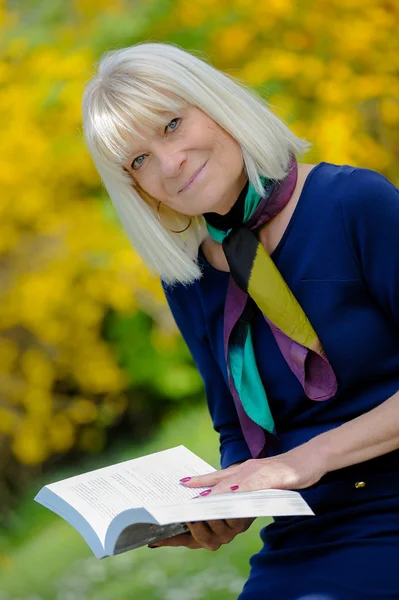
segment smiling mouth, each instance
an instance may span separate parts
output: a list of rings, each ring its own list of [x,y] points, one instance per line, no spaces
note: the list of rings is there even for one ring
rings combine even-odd
[[[199,169],[199,171],[198,172],[189,183],[185,184],[185,186],[184,187],[180,189],[178,193],[180,193],[191,187],[193,183],[195,183],[199,175],[202,174],[203,171],[208,161]]]

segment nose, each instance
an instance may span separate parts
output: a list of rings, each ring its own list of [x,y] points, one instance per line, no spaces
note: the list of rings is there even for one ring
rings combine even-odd
[[[179,150],[175,150],[170,147],[165,147],[159,154],[159,160],[161,172],[164,178],[168,179],[172,179],[180,177],[182,172],[183,167],[186,160],[186,156],[185,152]]]

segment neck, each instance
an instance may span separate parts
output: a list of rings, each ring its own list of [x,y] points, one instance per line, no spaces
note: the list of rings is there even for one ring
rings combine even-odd
[[[248,180],[234,206],[226,215],[204,214],[209,233],[216,241],[221,242],[232,232],[243,226],[257,232],[261,226],[272,219],[284,208],[293,192],[297,181],[297,162],[295,156],[291,155],[286,177],[278,181],[261,176],[262,194],[258,193],[253,185]]]
[[[237,199],[231,208],[226,214],[222,215],[215,212],[204,213],[204,217],[208,224],[218,229],[225,230],[239,226],[244,221],[245,201],[249,185],[249,180],[247,180]]]

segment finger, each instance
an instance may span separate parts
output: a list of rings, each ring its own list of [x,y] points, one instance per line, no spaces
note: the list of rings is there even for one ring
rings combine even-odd
[[[219,549],[223,542],[219,538],[215,533],[210,527],[207,522],[203,521],[198,521],[200,522],[187,523],[193,538],[200,546],[211,551]]]
[[[236,528],[231,527],[227,524],[225,520],[219,520],[211,520],[207,521],[208,526],[221,544],[226,544],[230,542],[237,535],[238,531]]]
[[[221,470],[216,472],[203,475],[199,476],[193,476],[189,478],[182,478],[180,481],[181,484],[187,487],[202,487],[211,486],[216,484],[221,481],[227,477],[231,476],[231,470],[228,474],[226,471]]]
[[[246,531],[252,524],[255,520],[257,518],[253,517],[242,518],[230,519],[225,520],[228,527],[230,527],[232,530],[236,532],[236,534]]]
[[[179,481],[184,485],[190,487],[203,487],[215,485],[219,482],[224,480],[225,478],[233,476],[240,468],[242,464],[237,464],[221,470],[199,476],[184,477]]]
[[[226,519],[225,522],[228,527],[232,529],[238,529],[244,525],[246,523],[247,519],[248,518],[237,518],[233,519]]]
[[[231,474],[230,473],[228,477],[226,473],[225,478],[215,483],[209,487],[205,486],[203,487],[207,488],[200,492],[199,491],[199,495],[193,498],[208,497],[213,496],[217,494],[222,494],[234,492],[244,491],[242,484],[237,481],[237,475]]]

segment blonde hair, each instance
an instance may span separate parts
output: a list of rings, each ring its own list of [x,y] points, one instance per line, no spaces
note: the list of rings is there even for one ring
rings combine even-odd
[[[207,235],[203,216],[193,217],[191,225],[185,233],[173,233],[162,226],[156,211],[157,202],[139,187],[133,185],[132,178],[123,167],[131,153],[131,142],[142,138],[135,125],[151,136],[162,124],[165,112],[177,112],[188,105],[196,106],[216,122],[240,144],[246,175],[258,193],[262,193],[261,175],[278,181],[287,175],[290,154],[304,154],[313,144],[295,136],[285,124],[271,112],[265,100],[248,85],[236,78],[215,68],[204,59],[198,57],[173,44],[142,42],[133,46],[108,52],[99,61],[98,72],[88,83],[83,96],[83,125],[86,141],[94,162],[129,239],[150,271],[156,271],[167,284],[178,282],[189,283],[202,276],[198,263],[198,247]],[[173,211],[173,218],[168,221],[168,227],[179,231],[187,225],[188,217]]]

